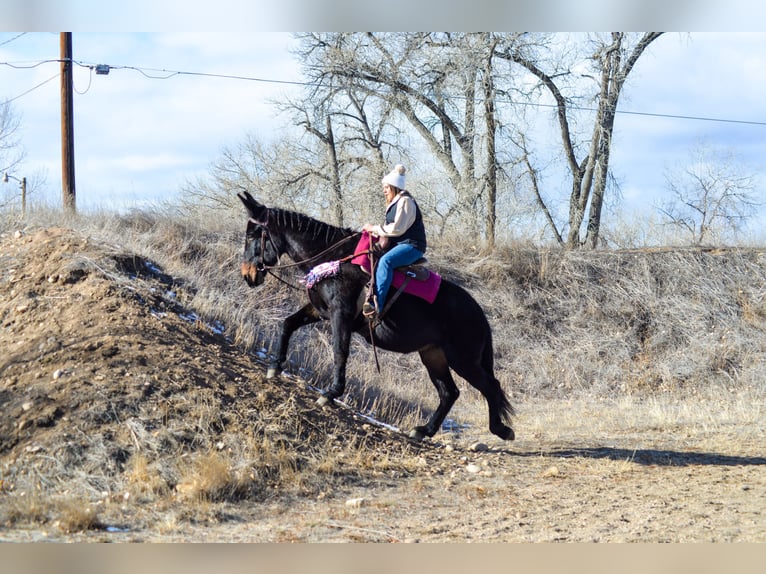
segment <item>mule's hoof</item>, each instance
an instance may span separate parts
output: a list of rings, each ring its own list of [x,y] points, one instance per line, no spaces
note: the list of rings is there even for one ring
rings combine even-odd
[[[324,395],[320,395],[320,397],[316,400],[316,404],[321,407],[330,406],[332,406],[333,402],[332,399],[331,399]]]
[[[418,429],[414,429],[409,432],[407,436],[411,439],[415,440],[419,442],[424,440],[425,439],[427,435],[426,434],[423,430]]]
[[[499,437],[504,440],[508,440],[512,441],[515,440],[515,434],[512,428],[508,427],[503,427],[499,432],[495,433]]]
[[[268,380],[278,378],[281,373],[281,369],[280,369],[276,367],[269,367],[267,370],[266,375],[266,379]]]

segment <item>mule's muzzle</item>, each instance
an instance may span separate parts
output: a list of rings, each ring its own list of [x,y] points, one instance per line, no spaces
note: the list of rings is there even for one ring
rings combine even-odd
[[[261,285],[264,280],[264,274],[262,270],[259,270],[257,266],[252,263],[244,260],[241,265],[241,274],[251,288]]]

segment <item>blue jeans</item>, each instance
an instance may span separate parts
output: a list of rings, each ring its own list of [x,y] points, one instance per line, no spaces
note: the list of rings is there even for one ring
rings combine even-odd
[[[378,308],[379,312],[383,310],[387,296],[393,277],[393,273],[395,268],[411,264],[424,256],[424,253],[413,246],[409,244],[402,243],[395,246],[384,254],[378,261],[375,274],[375,289]]]

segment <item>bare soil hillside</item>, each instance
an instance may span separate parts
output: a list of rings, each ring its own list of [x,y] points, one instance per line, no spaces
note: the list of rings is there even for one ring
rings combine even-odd
[[[703,393],[688,400],[670,396],[591,400],[526,398],[516,422],[517,442],[503,443],[480,427],[442,433],[420,444],[345,407],[321,408],[315,405],[316,391],[291,374],[276,382],[264,380],[262,361],[229,342],[215,323],[208,323],[187,305],[193,287],[165,273],[155,262],[70,229],[52,228],[0,235],[0,541],[386,541],[766,541],[766,412],[746,394]]]

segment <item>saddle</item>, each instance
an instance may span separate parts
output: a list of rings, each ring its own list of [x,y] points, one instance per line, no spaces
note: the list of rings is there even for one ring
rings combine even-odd
[[[381,316],[403,292],[425,299],[428,303],[433,303],[440,286],[441,276],[425,267],[426,258],[422,257],[413,263],[395,269],[392,281],[392,294],[386,303],[385,309],[381,310]],[[355,250],[351,263],[358,265],[374,278],[371,253],[375,249],[373,239],[367,232],[363,232],[362,236]],[[359,309],[370,293],[372,281],[360,296]]]
[[[430,277],[431,271],[425,267],[427,260],[424,256],[411,264],[396,268],[396,270],[404,274],[411,279],[418,281],[427,281]]]

